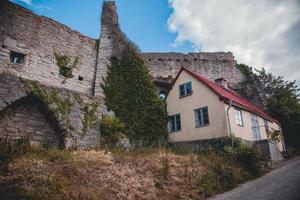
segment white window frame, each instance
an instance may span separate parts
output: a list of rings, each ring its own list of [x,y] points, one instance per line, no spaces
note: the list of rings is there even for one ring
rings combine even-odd
[[[235,108],[235,112],[236,124],[239,126],[243,127],[244,126],[243,119],[242,110],[238,108]]]
[[[254,140],[257,141],[257,140],[261,140],[260,129],[258,117],[257,115],[252,113],[251,116],[251,126]]]
[[[169,133],[172,133],[181,131],[181,118],[180,114],[174,114],[176,115],[169,116]],[[174,130],[172,130],[172,122],[174,119]],[[177,119],[179,116],[179,127],[178,129]]]
[[[185,83],[184,83],[180,85],[179,86],[179,96],[180,98],[192,95],[193,92],[192,87],[192,82],[190,81]],[[191,91],[188,93],[187,89],[187,85],[190,84],[191,86]],[[183,87],[184,94],[181,94],[181,89],[182,85]]]
[[[195,122],[195,126],[196,128],[201,127],[209,126],[210,123],[209,116],[208,106],[204,106],[206,107],[202,107],[194,110]],[[207,109],[207,117],[208,123],[205,124],[204,122],[204,118],[203,111],[205,109]],[[201,116],[201,121],[199,121],[199,113]]]

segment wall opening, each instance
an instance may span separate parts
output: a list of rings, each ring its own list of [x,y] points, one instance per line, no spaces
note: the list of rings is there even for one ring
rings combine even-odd
[[[64,148],[64,137],[63,130],[60,126],[58,121],[53,113],[49,111],[47,105],[35,95],[30,93],[29,95],[18,100],[8,106],[0,112],[0,139],[13,143],[19,140],[27,140],[31,144],[36,146],[49,147],[53,147]]]
[[[10,62],[14,64],[24,64],[25,62],[25,55],[21,53],[16,53],[18,52],[11,51],[10,54]]]

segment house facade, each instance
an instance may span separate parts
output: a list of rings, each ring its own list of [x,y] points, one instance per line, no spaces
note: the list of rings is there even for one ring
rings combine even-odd
[[[209,80],[189,69],[182,67],[174,81],[171,89],[166,98],[167,108],[168,114],[170,118],[168,126],[169,128],[169,141],[172,143],[195,143],[213,139],[231,136],[240,138],[246,143],[254,143],[252,144],[266,143],[271,155],[273,149],[279,152],[284,151],[284,145],[282,140],[276,142],[268,139],[268,132],[276,131],[280,131],[280,126],[278,122],[259,108],[228,88],[226,88],[226,81],[221,79],[217,80],[219,83]]]

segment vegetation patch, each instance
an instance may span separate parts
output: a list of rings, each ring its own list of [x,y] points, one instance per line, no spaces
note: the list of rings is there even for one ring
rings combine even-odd
[[[66,78],[72,78],[73,76],[72,71],[77,65],[79,60],[77,56],[72,64],[70,64],[71,60],[68,56],[64,55],[62,55],[54,51],[55,59],[56,59],[56,63],[59,68],[59,74],[65,77]],[[63,82],[65,82],[66,79],[65,78]]]
[[[242,64],[237,64],[236,67],[249,79],[253,74],[253,68],[248,66],[248,65],[243,64],[241,63]]]
[[[126,126],[124,133],[134,147],[149,146],[159,146],[166,145],[167,141],[167,122],[168,120],[165,103],[161,100],[156,92],[155,86],[150,77],[148,69],[144,66],[144,62],[134,48],[127,47],[119,57],[111,57],[111,63],[108,67],[108,73],[103,85],[101,85],[104,91],[105,97],[105,102],[107,107],[114,111],[116,115]]]
[[[79,105],[81,110],[83,114],[83,117],[79,116],[81,120],[82,124],[82,131],[83,135],[82,136],[86,135],[86,133],[96,125],[97,117],[96,113],[97,111],[98,104],[95,102],[88,103],[84,102],[82,98],[77,94],[74,93],[73,95],[75,99]]]
[[[125,124],[121,122],[118,118],[110,116],[106,116],[104,115],[101,120],[100,122],[101,138],[101,145],[107,148],[116,148],[120,147],[120,143],[122,139],[124,131],[125,131]]]
[[[51,149],[43,149],[31,147],[25,143],[21,143],[17,145],[9,145],[1,142],[0,149],[0,197],[6,199],[127,199],[204,199],[209,196],[228,190],[234,187],[238,184],[251,179],[255,177],[245,168],[244,161],[238,159],[235,152],[226,150],[219,152],[212,150],[205,152],[182,155],[175,154],[172,150],[168,149],[148,148],[140,148],[125,152],[117,149],[111,151],[107,150],[75,151]],[[250,159],[251,161],[256,162],[256,160]]]
[[[57,119],[62,120],[65,126],[67,135],[70,135],[72,130],[74,130],[74,128],[71,123],[69,116],[70,115],[73,104],[71,101],[70,97],[64,98],[59,95],[58,91],[52,90],[54,91],[47,91],[45,87],[41,85],[36,82],[29,80],[25,80],[23,79],[22,81],[28,89],[32,92],[44,102],[47,106],[49,110],[50,111],[56,115]]]

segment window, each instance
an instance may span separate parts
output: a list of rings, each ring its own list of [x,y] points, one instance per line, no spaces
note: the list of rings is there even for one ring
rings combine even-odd
[[[261,139],[259,125],[258,119],[257,115],[253,114],[251,114],[251,123],[253,135],[254,140],[259,140]]]
[[[209,124],[208,107],[205,107],[201,108],[194,110],[195,117],[195,121],[196,127],[201,127],[209,125]]]
[[[242,113],[240,109],[236,108],[235,107],[236,115],[235,113],[236,119],[236,124],[239,126],[243,126],[243,122]]]
[[[176,115],[170,116],[169,121],[169,132],[173,132],[180,131],[181,129],[181,123],[180,114],[178,114]]]
[[[10,62],[14,64],[23,64],[25,60],[25,55],[23,54],[12,51],[10,53]]]
[[[264,121],[264,126],[267,133],[269,132],[269,125],[267,120],[265,118]]]
[[[188,83],[185,83],[179,86],[179,90],[180,96],[181,97],[187,96],[192,94],[192,83],[190,82],[186,82]]]

